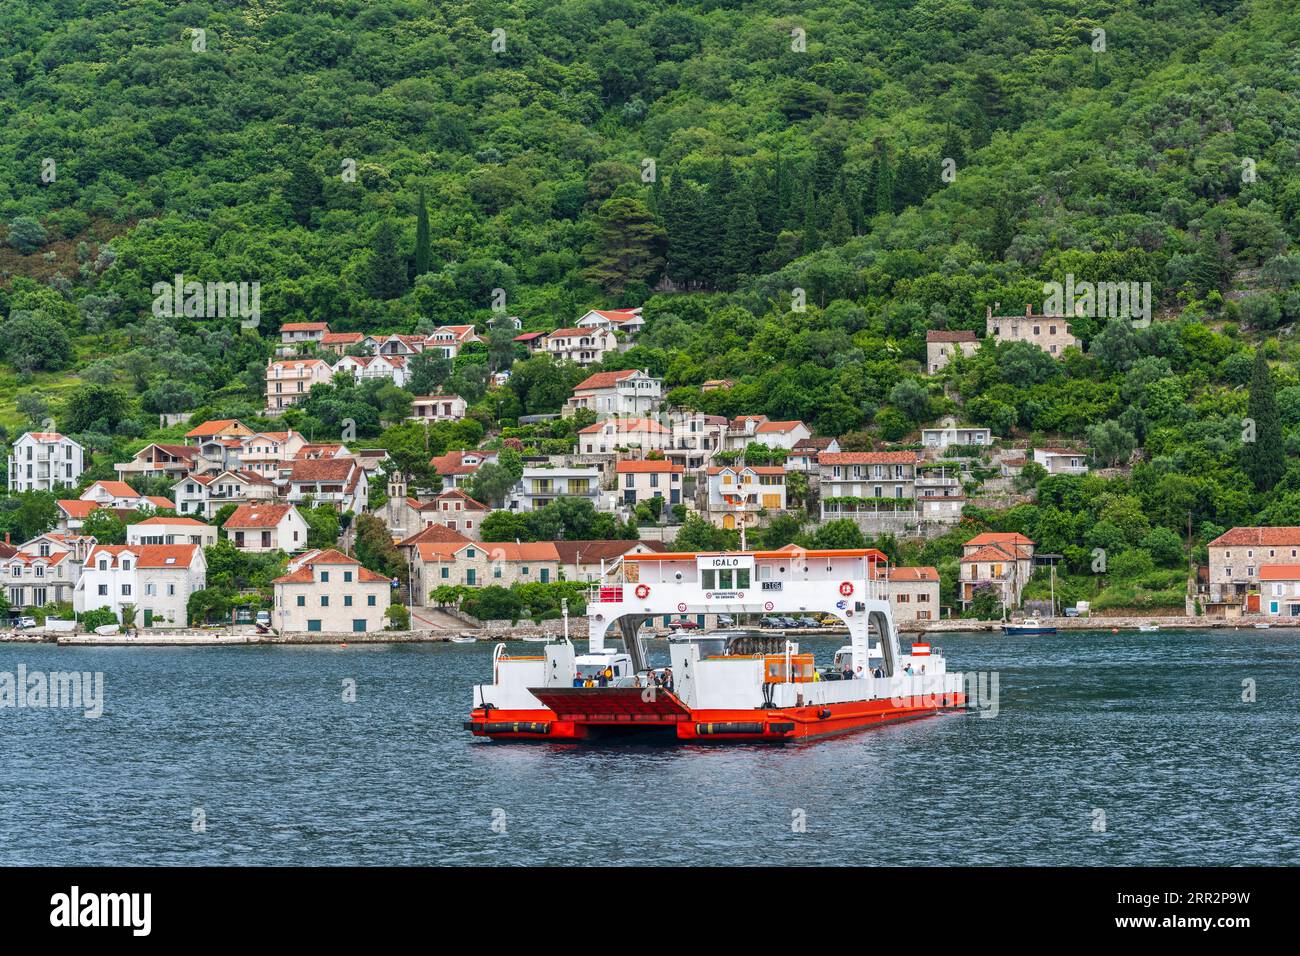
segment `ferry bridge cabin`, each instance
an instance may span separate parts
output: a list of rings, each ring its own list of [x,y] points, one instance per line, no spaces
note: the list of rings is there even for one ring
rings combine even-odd
[[[719,553],[656,553],[626,556],[600,586],[593,589],[588,602],[590,651],[603,650],[606,637],[616,626],[625,642],[644,622],[662,614],[666,619],[708,615],[829,613],[841,618],[849,629],[855,667],[868,667],[868,627],[884,637],[882,643],[887,673],[892,673],[899,654],[888,601],[887,556],[875,549],[837,550],[807,550],[792,546],[774,551]]]

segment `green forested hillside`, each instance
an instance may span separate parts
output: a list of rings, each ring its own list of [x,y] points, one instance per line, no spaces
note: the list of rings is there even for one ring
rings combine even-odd
[[[1171,530],[1264,518],[1300,521],[1300,472],[1259,483],[1238,437],[1257,343],[1271,363],[1288,463],[1300,430],[1300,384],[1290,332],[1300,315],[1300,98],[1300,17],[1286,0],[1114,2],[907,0],[768,2],[297,0],[167,3],[150,0],[7,0],[0,13],[0,311],[6,318],[0,413],[11,431],[51,415],[110,461],[150,432],[160,410],[254,415],[272,339],[283,321],[328,321],[335,330],[408,331],[471,321],[486,329],[496,288],[527,329],[555,329],[591,306],[644,305],[649,323],[639,345],[608,364],[647,367],[667,378],[675,400],[711,411],[805,418],[824,434],[851,435],[859,446],[907,439],[918,425],[948,411],[1012,436],[1090,438],[1115,462],[1142,451],[1132,477],[1093,487],[1060,511],[1076,523],[1052,532],[1038,512],[1006,518],[1057,547],[1080,544],[1110,495]],[[921,381],[927,328],[982,329],[987,306],[1018,314],[1068,273],[1080,280],[1152,282],[1157,308],[1152,328],[1080,318],[1074,325],[1088,350],[1057,363],[1008,345]],[[159,319],[149,314],[153,284],[181,273],[196,280],[261,282],[261,327],[242,331],[234,320]],[[485,392],[482,371],[506,356],[497,349],[458,360],[452,384],[471,398],[485,427],[555,408],[564,391],[534,361],[505,390]],[[324,434],[360,402],[370,435],[402,395],[324,394],[285,421]],[[416,211],[422,194],[429,210],[428,271],[416,268]],[[703,395],[699,383],[724,376],[737,387]]]

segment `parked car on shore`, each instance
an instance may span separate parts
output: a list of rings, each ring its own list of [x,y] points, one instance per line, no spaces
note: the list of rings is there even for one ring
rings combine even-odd
[[[688,630],[694,630],[699,629],[699,624],[693,620],[685,618],[680,618],[669,623],[669,631]]]

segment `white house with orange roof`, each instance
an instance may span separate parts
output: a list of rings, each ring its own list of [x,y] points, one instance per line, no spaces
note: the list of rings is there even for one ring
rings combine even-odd
[[[715,466],[707,468],[707,518],[717,526],[728,529],[752,527],[758,523],[761,511],[777,512],[786,510],[786,472],[782,466],[755,466],[738,464],[722,466]]]
[[[276,413],[303,400],[315,384],[327,384],[332,380],[333,372],[331,365],[321,358],[298,358],[275,359],[268,363],[266,378],[266,412]]]
[[[98,545],[90,552],[73,592],[73,608],[79,614],[91,609],[108,608],[120,619],[124,605],[133,605],[136,609],[135,620],[123,623],[136,626],[183,625],[187,624],[187,606],[190,595],[206,586],[206,562],[202,548],[194,544],[176,545]]]
[[[993,588],[1000,602],[1007,607],[1019,606],[1024,587],[1032,575],[1035,542],[1018,533],[985,532],[965,542],[959,572],[960,598],[963,608],[969,606],[981,588]]]
[[[398,387],[404,387],[409,377],[406,354],[381,354],[361,356],[345,355],[336,362],[333,369],[334,373],[349,372],[358,383],[375,379],[382,379],[390,381]]]
[[[580,409],[586,409],[602,417],[626,416],[630,417],[650,415],[657,411],[662,401],[663,382],[638,369],[595,373],[577,385],[560,412],[567,419]]]
[[[84,469],[84,449],[79,443],[57,432],[27,432],[20,436],[13,444],[8,460],[8,488],[11,494],[33,491],[53,491],[62,487],[72,487],[77,484]]]
[[[360,347],[373,352],[378,348],[378,342],[374,337],[361,332],[326,332],[319,343],[321,349],[330,351],[339,356],[346,354],[349,349]]]
[[[274,598],[272,625],[280,632],[367,633],[383,630],[385,626],[385,613],[392,602],[390,579],[364,567],[356,560],[335,549],[310,551],[290,561],[286,574],[273,580]]]
[[[310,499],[315,505],[329,504],[341,512],[350,511],[358,513],[364,510],[368,497],[368,484],[360,464],[352,457],[339,458],[299,459],[290,462],[280,481],[283,497],[292,504],[304,504]]]
[[[606,355],[617,351],[618,345],[614,334],[607,329],[592,329],[572,327],[559,329],[546,335],[545,351],[557,361],[569,361],[581,366],[587,366],[600,363]]]
[[[114,464],[114,468],[121,480],[128,481],[132,475],[161,475],[175,480],[193,471],[199,462],[200,449],[192,445],[151,443],[135,453],[129,461]]]
[[[58,535],[45,534],[25,543],[6,556],[0,557],[0,578],[11,616],[18,617],[32,609],[44,607],[48,603],[71,603],[73,590],[80,575],[84,553]]]
[[[755,429],[755,438],[757,442],[772,448],[791,450],[800,442],[812,437],[812,430],[803,421],[765,421],[758,423]]]
[[[252,429],[235,419],[222,419],[206,421],[189,430],[184,437],[188,443],[199,447],[205,440],[226,438],[235,439],[241,439],[249,436],[253,433]]]
[[[281,344],[286,345],[298,346],[308,342],[320,343],[329,330],[328,324],[323,322],[292,322],[283,324],[280,329],[281,335]]]
[[[277,489],[273,479],[260,474],[239,470],[228,469],[218,472],[188,475],[173,485],[177,514],[211,519],[224,505],[260,501],[268,501],[276,497]]]
[[[59,513],[56,526],[58,531],[67,534],[75,534],[79,532],[88,516],[101,507],[97,502],[78,499],[59,499],[55,502]]]
[[[611,455],[623,450],[635,449],[644,452],[666,449],[671,442],[671,430],[653,419],[635,417],[631,418],[613,418],[598,422],[579,430],[577,437],[577,453],[581,455]]]
[[[164,545],[180,544],[195,544],[205,548],[216,544],[218,536],[217,527],[192,518],[177,516],[154,516],[126,526],[127,545],[154,544]]]
[[[273,479],[277,476],[280,468],[286,462],[292,460],[307,443],[306,438],[296,430],[260,432],[245,437],[240,455],[240,470],[246,472]]]
[[[575,327],[590,329],[600,329],[612,331],[621,331],[629,337],[635,336],[645,325],[641,307],[628,309],[606,310],[590,310],[576,321]]]
[[[426,396],[418,396],[413,399],[409,420],[429,422],[456,421],[462,420],[466,415],[468,404],[461,396],[453,394],[434,394]]]
[[[766,415],[743,415],[730,420],[724,438],[724,451],[742,451],[750,444],[759,442],[757,431],[759,426],[768,421]]]
[[[915,482],[918,457],[916,451],[887,451],[883,452],[822,452],[817,456],[822,521],[849,517],[860,523],[878,520],[880,514],[915,513]]]
[[[498,461],[498,453],[493,451],[465,450],[454,450],[431,459],[430,466],[441,479],[443,488],[462,488],[484,463]]]
[[[617,485],[618,499],[622,504],[634,507],[641,502],[660,497],[669,505],[676,505],[682,502],[684,466],[665,459],[653,460],[621,460],[616,463],[615,469]]]
[[[301,551],[307,547],[308,527],[305,520],[293,505],[258,502],[239,505],[222,526],[228,540],[240,550],[251,553],[261,553],[278,550],[290,553]]]
[[[152,500],[141,495],[125,482],[119,481],[98,481],[91,484],[80,496],[81,501],[93,502],[103,508],[130,509],[152,509],[158,506]]]
[[[453,359],[458,356],[463,348],[470,343],[483,341],[476,333],[474,325],[447,325],[436,328],[424,339],[424,349],[439,354],[444,358]]]

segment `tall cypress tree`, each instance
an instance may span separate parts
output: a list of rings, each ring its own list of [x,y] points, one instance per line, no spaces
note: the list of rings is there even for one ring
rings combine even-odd
[[[431,253],[428,217],[424,189],[420,188],[418,195],[417,218],[414,259],[414,275],[417,277],[431,271]]]
[[[390,299],[400,297],[407,289],[407,265],[398,248],[396,233],[392,225],[386,220],[381,222],[374,232],[366,284],[367,290],[374,299]]]
[[[1274,487],[1282,477],[1285,469],[1283,455],[1282,432],[1270,371],[1262,343],[1256,350],[1254,367],[1249,391],[1248,416],[1254,424],[1253,440],[1244,442],[1244,465],[1258,492]],[[1252,436],[1247,432],[1242,436],[1248,439]]]

